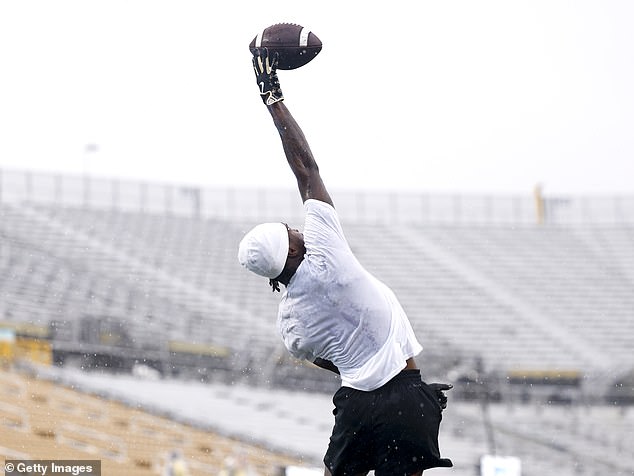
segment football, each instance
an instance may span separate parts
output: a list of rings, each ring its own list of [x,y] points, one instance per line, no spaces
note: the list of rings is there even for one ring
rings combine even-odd
[[[312,60],[322,50],[322,43],[316,35],[306,28],[296,24],[290,23],[280,23],[268,27],[261,31],[250,43],[249,48],[253,55],[256,48],[262,48],[266,47],[270,53],[276,52],[279,54],[278,69],[285,70],[291,70],[303,66]]]

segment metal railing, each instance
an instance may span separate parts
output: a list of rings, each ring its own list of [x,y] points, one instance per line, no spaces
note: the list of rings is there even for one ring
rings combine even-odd
[[[303,215],[299,195],[296,189],[263,189],[224,187],[208,187],[99,178],[89,176],[0,169],[0,203],[44,204],[62,207],[81,207],[161,214],[173,214],[204,218],[230,218],[236,220],[280,220],[294,222],[301,221]],[[372,224],[526,224],[547,223],[571,225],[576,224],[634,224],[634,195],[545,197],[540,194],[513,195],[455,194],[373,191],[332,190],[331,194],[343,221]]]

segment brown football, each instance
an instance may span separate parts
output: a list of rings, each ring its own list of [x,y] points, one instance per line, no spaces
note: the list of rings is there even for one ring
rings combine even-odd
[[[280,23],[268,27],[263,30],[253,39],[249,45],[250,51],[254,54],[256,48],[267,48],[270,54],[277,52],[279,56],[278,65],[278,69],[285,70],[295,69],[305,65],[313,59],[322,50],[322,43],[318,37],[308,29],[300,25],[289,23]]]

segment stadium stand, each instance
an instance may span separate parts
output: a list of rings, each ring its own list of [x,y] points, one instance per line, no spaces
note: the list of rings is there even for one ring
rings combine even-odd
[[[502,372],[514,369],[554,369],[604,372],[628,358],[632,346],[634,297],[628,264],[632,254],[631,230],[601,227],[489,226],[454,227],[441,226],[407,227],[347,224],[347,235],[361,261],[397,291],[431,354],[473,354],[482,357],[487,368]],[[253,353],[244,362],[258,361],[271,354],[272,343],[276,341],[271,310],[275,308],[277,298],[266,292],[266,284],[245,275],[235,262],[235,245],[249,223],[75,208],[4,205],[2,214],[5,237],[3,275],[16,278],[3,280],[4,312],[12,313],[11,320],[49,327],[54,316],[64,316],[63,325],[74,325],[85,316],[107,316],[124,323],[127,336],[137,347],[159,350],[156,344],[177,341],[207,344],[232,351],[248,349]],[[487,341],[473,338],[477,335],[488,335]],[[252,332],[243,333],[245,322]],[[407,256],[407,265],[398,265]]]
[[[254,460],[263,448],[301,455],[302,464],[318,465],[328,439],[332,421],[330,395],[267,389],[247,385],[205,384],[177,381],[144,381],[131,376],[112,376],[96,372],[89,373],[51,368],[39,368],[36,373],[46,381],[38,383],[40,389],[54,389],[47,405],[40,392],[38,400],[40,414],[52,409],[65,417],[61,430],[52,425],[49,430],[116,456],[120,453],[115,442],[124,441],[132,434],[134,447],[127,452],[142,470],[150,466],[147,454],[166,453],[176,448],[193,448],[198,463],[212,450],[244,459],[241,455],[255,452]],[[531,404],[503,403],[489,404],[485,411],[480,403],[460,402],[452,400],[442,423],[441,444],[444,454],[453,458],[455,466],[450,473],[459,476],[472,476],[476,471],[479,459],[484,454],[513,455],[521,458],[524,476],[557,475],[629,475],[634,467],[629,443],[634,435],[634,413],[631,409],[602,405],[555,406],[536,402]],[[231,435],[234,439],[217,439],[204,433],[200,440],[196,429],[207,425],[216,429],[217,434]],[[102,440],[91,441],[89,428],[106,432],[110,446],[104,449]],[[140,435],[145,439],[152,434],[148,445],[138,439]],[[79,397],[78,390],[90,394],[90,398]],[[81,433],[67,423],[85,429]],[[443,474],[440,468],[429,473]],[[258,441],[268,444],[255,446]]]
[[[625,273],[626,265],[618,260],[611,261],[606,254],[591,251],[585,244],[584,238],[597,229],[546,227],[503,227],[489,226],[453,227],[427,226],[406,230],[404,239],[400,230],[391,233],[386,241],[397,242],[399,232],[403,241],[397,248],[406,249],[418,257],[421,265],[408,267],[415,283],[419,283],[418,292],[400,292],[405,300],[417,297],[408,307],[416,315],[417,309],[424,309],[431,316],[414,318],[415,322],[438,326],[436,330],[461,349],[474,344],[473,335],[488,335],[487,342],[475,349],[491,367],[579,369],[587,372],[616,366],[630,355],[634,302],[633,285]],[[630,254],[632,247],[623,240],[623,248],[616,253]],[[385,243],[382,256],[389,252],[389,245]],[[396,289],[404,288],[405,284],[393,283]],[[610,235],[610,229],[601,229],[601,234]],[[446,268],[436,269],[441,264]]]
[[[449,379],[456,384],[455,399],[490,401],[489,414],[499,453],[521,455],[528,468],[525,475],[549,474],[548,465],[563,468],[559,474],[630,474],[634,465],[625,442],[634,440],[632,414],[626,405],[634,401],[632,349],[634,345],[634,226],[618,199],[618,207],[601,203],[600,211],[613,209],[624,220],[584,221],[580,210],[593,207],[559,200],[541,224],[526,219],[526,202],[515,200],[499,207],[511,211],[503,221],[488,215],[497,202],[481,199],[483,213],[471,219],[460,200],[406,197],[424,219],[413,219],[408,208],[398,208],[358,196],[352,205],[342,202],[344,226],[349,242],[361,262],[396,291],[425,347],[420,360],[426,380]],[[241,270],[236,259],[236,245],[249,227],[262,220],[299,220],[295,210],[270,211],[276,200],[257,191],[258,202],[241,213],[229,213],[218,204],[238,202],[234,194],[217,195],[188,190],[196,206],[184,215],[171,206],[161,211],[144,199],[142,207],[125,206],[123,197],[97,204],[63,199],[41,200],[34,196],[6,199],[9,190],[0,173],[0,328],[15,334],[15,352],[0,344],[0,360],[28,355],[31,360],[54,362],[59,368],[108,369],[122,374],[149,367],[162,377],[247,387],[252,396],[226,391],[227,398],[213,401],[228,410],[230,398],[252,403],[266,415],[274,406],[258,391],[272,388],[315,391],[324,397],[339,385],[337,377],[290,358],[282,347],[275,329],[275,311],[279,296],[271,293],[265,281]],[[36,453],[38,457],[54,453],[56,448],[90,449],[113,460],[138,450],[139,472],[156,465],[145,460],[143,444],[131,450],[124,437],[134,428],[156,433],[144,417],[115,417],[114,402],[97,401],[74,417],[73,397],[58,388],[29,400],[29,408],[17,404],[25,387],[6,385],[14,397],[0,400],[0,421],[16,430],[13,448],[0,442],[7,456]],[[491,450],[483,408],[474,402],[460,402],[446,418],[449,449],[461,455],[455,475],[474,474],[478,456]],[[43,411],[50,405],[69,415],[66,421],[47,426]],[[460,212],[442,213],[429,208],[434,202],[458,203]],[[151,445],[164,455],[170,449],[166,436]],[[109,419],[107,441],[97,434],[103,419]],[[178,442],[178,434],[164,423],[161,433]],[[560,219],[567,206],[575,213],[570,223]],[[203,474],[213,455],[199,456]],[[209,443],[187,441],[185,446],[210,448]],[[288,415],[293,414],[293,399],[285,399]],[[38,427],[33,425],[33,416],[42,417]],[[299,413],[289,420],[303,421]],[[205,205],[216,212],[204,214]]]
[[[0,462],[11,459],[100,460],[103,475],[123,474],[133,476],[147,476],[160,473],[171,453],[177,451],[181,453],[191,475],[216,475],[221,473],[230,459],[238,460],[243,468],[250,468],[257,474],[278,474],[280,468],[303,463],[297,459],[273,453],[263,448],[250,445],[193,427],[94,395],[90,395],[52,382],[16,372],[0,371]]]

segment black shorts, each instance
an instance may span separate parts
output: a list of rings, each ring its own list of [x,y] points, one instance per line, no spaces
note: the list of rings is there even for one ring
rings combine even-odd
[[[434,467],[450,467],[453,463],[447,459],[441,459],[438,444],[438,433],[441,420],[441,409],[434,392],[421,379],[420,371],[415,369],[403,371],[379,389],[367,392],[342,386],[333,396],[335,423],[328,449],[323,461],[333,476],[350,476],[375,470],[376,476],[408,476],[419,471]]]

